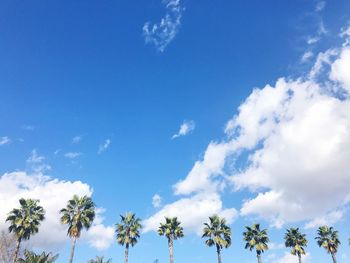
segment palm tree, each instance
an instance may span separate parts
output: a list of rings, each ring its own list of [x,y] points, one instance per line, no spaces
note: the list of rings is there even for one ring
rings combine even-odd
[[[26,250],[25,250],[24,254],[24,258],[19,259],[18,262],[21,263],[51,263],[55,262],[58,257],[58,254],[54,255],[51,254],[53,253],[48,253],[42,252],[41,254],[37,254],[33,252]]]
[[[246,225],[246,232],[243,233],[244,239],[244,241],[246,241],[245,249],[249,249],[251,252],[254,248],[256,250],[258,261],[258,263],[261,263],[261,253],[262,253],[266,250],[268,250],[268,245],[269,240],[268,236],[267,231],[266,229],[260,230],[260,224],[254,224],[250,227]]]
[[[113,260],[109,259],[105,261],[103,256],[101,257],[98,256],[94,259],[92,259],[87,262],[90,263],[111,263],[112,261]]]
[[[9,233],[13,232],[16,236],[17,240],[16,244],[16,248],[14,253],[13,262],[16,262],[17,260],[21,242],[24,240],[29,240],[32,235],[38,232],[39,227],[41,222],[45,219],[45,211],[42,207],[38,205],[39,201],[40,200],[26,199],[21,198],[19,201],[20,205],[20,208],[16,208],[11,211],[8,216],[6,220],[10,222]]]
[[[317,244],[321,247],[325,248],[327,252],[331,254],[333,261],[333,263],[336,263],[336,255],[338,248],[341,243],[339,239],[338,231],[334,230],[334,227],[322,226],[318,228],[317,235],[318,235],[315,239],[317,240]]]
[[[209,238],[204,242],[210,247],[214,245],[215,245],[217,253],[218,259],[218,263],[222,263],[221,256],[221,250],[224,248],[228,248],[231,244],[231,229],[230,227],[226,225],[226,222],[224,218],[220,218],[219,216],[215,215],[211,217],[209,217],[210,223],[211,224],[205,223],[204,222],[205,228],[204,226],[202,238]]]
[[[125,255],[124,262],[127,263],[128,261],[129,248],[130,244],[133,247],[137,242],[140,237],[141,221],[139,218],[136,218],[135,214],[131,213],[126,213],[126,216],[120,215],[121,219],[120,223],[116,225],[117,242],[121,245],[124,246],[125,244]]]
[[[178,221],[177,217],[173,217],[171,218],[165,217],[165,223],[160,223],[160,226],[158,230],[158,234],[167,238],[168,242],[170,259],[170,263],[174,263],[173,248],[173,241],[184,236],[183,229],[180,225],[182,223]]]
[[[68,225],[68,229],[67,234],[71,239],[72,241],[70,257],[70,263],[72,263],[73,259],[76,241],[80,237],[82,229],[84,228],[88,230],[92,224],[95,217],[95,205],[91,198],[86,196],[80,197],[74,195],[72,199],[68,201],[66,208],[61,209],[60,212],[62,215],[60,219],[61,223]]]
[[[301,255],[305,255],[305,251],[304,247],[306,247],[308,242],[305,234],[300,233],[299,228],[290,228],[289,230],[288,228],[284,238],[285,240],[285,246],[291,248],[292,248],[291,253],[293,255],[297,255],[298,257],[299,263],[301,263]]]

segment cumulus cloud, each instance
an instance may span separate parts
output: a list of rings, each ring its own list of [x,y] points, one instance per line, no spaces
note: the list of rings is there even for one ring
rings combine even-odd
[[[225,217],[229,224],[235,219],[237,215],[237,211],[233,208],[229,209],[224,209],[222,202],[219,195],[215,193],[208,194],[202,193],[186,198],[182,198],[175,202],[170,204],[165,205],[161,210],[147,219],[143,221],[144,227],[143,232],[153,231],[157,231],[160,222],[164,222],[164,217],[178,217],[179,220],[184,228],[186,232],[194,232],[198,234],[201,234],[204,222],[208,221],[208,217],[215,214]],[[192,211],[196,211],[195,213]]]
[[[7,144],[8,144],[12,141],[11,140],[9,137],[5,136],[4,137],[0,137],[0,146]]]
[[[82,153],[78,152],[68,152],[64,154],[65,157],[71,159],[75,159],[82,155]]]
[[[162,4],[166,7],[166,13],[159,23],[151,24],[151,22],[146,22],[143,27],[143,34],[145,38],[146,43],[150,43],[155,45],[156,49],[162,53],[168,45],[173,41],[179,30],[181,24],[181,20],[184,9],[182,5],[180,0],[162,0]]]
[[[192,132],[195,128],[195,122],[191,120],[192,121],[184,121],[180,127],[179,132],[175,134],[172,137],[172,139],[178,138],[179,137],[184,136]]]
[[[7,213],[19,205],[17,201],[21,198],[27,198],[40,199],[40,204],[46,209],[46,217],[40,226],[39,233],[33,236],[29,241],[31,246],[43,249],[51,250],[57,248],[62,247],[68,239],[66,234],[67,230],[66,226],[60,224],[60,219],[59,210],[66,206],[66,202],[75,194],[81,196],[85,195],[92,196],[92,190],[90,186],[79,181],[65,181],[51,178],[42,174],[29,174],[26,172],[17,171],[19,172],[6,173],[0,177],[0,230],[6,230],[8,225],[5,221]],[[82,239],[86,240],[91,246],[100,249],[106,249],[113,243],[113,227],[103,225],[101,220],[96,220],[90,230],[82,233]],[[102,210],[97,210],[97,218],[101,218]],[[39,158],[34,158],[34,160],[43,160]]]
[[[297,262],[297,256],[291,254],[286,252],[283,257],[273,261],[273,263],[293,263]],[[311,255],[309,253],[305,253],[307,254],[302,256],[302,260],[304,263],[308,263],[311,262]]]
[[[157,208],[161,206],[162,199],[160,195],[156,194],[152,197],[152,204],[154,208]]]
[[[100,154],[107,150],[109,147],[111,143],[111,140],[109,139],[107,139],[103,142],[105,143],[100,144],[98,150],[98,154]]]

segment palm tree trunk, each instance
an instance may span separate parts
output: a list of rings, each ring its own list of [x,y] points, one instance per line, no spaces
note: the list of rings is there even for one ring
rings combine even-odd
[[[333,263],[337,263],[337,262],[336,258],[335,253],[331,253],[333,261]]]
[[[129,248],[129,244],[126,244],[125,253],[124,263],[127,263],[128,261]]]
[[[72,240],[71,249],[70,255],[70,259],[69,262],[72,263],[73,261],[75,247],[77,238],[74,237]]]
[[[20,247],[21,239],[18,239],[16,245],[16,247],[13,259],[13,263],[16,263],[17,260]]]
[[[173,243],[172,239],[169,239],[168,242],[169,248],[170,262],[170,263],[174,263],[173,248]]]
[[[301,258],[301,254],[299,252],[298,255],[299,263],[302,263]]]
[[[258,254],[257,253],[258,263],[262,263],[261,256],[262,255]]]
[[[219,246],[216,246],[217,249],[218,263],[222,263],[221,257],[221,253],[220,248]]]

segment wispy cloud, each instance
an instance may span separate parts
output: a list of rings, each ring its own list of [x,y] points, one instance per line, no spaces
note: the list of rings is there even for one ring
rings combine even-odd
[[[107,139],[103,142],[105,143],[100,144],[98,150],[98,154],[100,154],[107,150],[109,147],[111,143],[111,140],[109,139]]]
[[[30,155],[26,161],[32,171],[37,174],[42,174],[47,171],[51,170],[51,166],[45,163],[44,164],[45,157],[38,154],[37,150],[35,149],[33,149]]]
[[[156,194],[152,197],[152,204],[154,208],[157,208],[161,206],[161,203],[162,199],[160,195]]]
[[[78,152],[68,152],[64,154],[65,157],[71,159],[75,159],[82,155],[82,153]]]
[[[5,136],[4,137],[0,137],[0,146],[7,144],[8,144],[12,141],[11,140],[9,137]]]
[[[32,125],[22,125],[21,127],[23,130],[32,131],[36,128]]]
[[[314,56],[313,52],[309,51],[308,51],[306,52],[305,52],[301,58],[301,62],[304,63],[308,61]]]
[[[195,122],[193,121],[184,121],[182,125],[181,125],[179,130],[178,133],[174,134],[172,137],[172,139],[178,138],[178,137],[187,135],[195,129]]]
[[[77,143],[81,142],[82,138],[82,136],[78,135],[72,138],[72,142],[73,144],[77,144]]]
[[[325,1],[321,1],[317,3],[316,6],[315,10],[316,12],[320,12],[320,11],[324,10],[325,6],[326,6],[326,2]]]
[[[158,51],[163,52],[172,40],[173,41],[179,30],[181,24],[181,20],[184,9],[182,5],[180,0],[162,0],[162,4],[166,7],[166,13],[159,23],[151,24],[151,22],[146,22],[143,27],[143,34],[145,38],[145,42],[148,43],[154,44]]]

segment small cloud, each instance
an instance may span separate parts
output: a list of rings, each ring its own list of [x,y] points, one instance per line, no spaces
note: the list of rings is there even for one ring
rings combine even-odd
[[[45,163],[44,164],[45,157],[38,154],[36,149],[33,149],[30,155],[26,161],[26,162],[30,167],[33,172],[37,174],[42,174],[47,171],[51,170],[51,166]]]
[[[61,152],[61,149],[58,149],[54,151],[54,155],[60,154],[58,153]]]
[[[72,138],[72,142],[73,144],[77,144],[77,143],[81,142],[82,138],[82,136],[76,136]]]
[[[156,194],[152,197],[152,204],[154,208],[157,208],[161,206],[162,197],[161,199],[160,195]]]
[[[315,11],[318,12],[323,11],[326,6],[326,2],[324,1],[320,1],[322,2],[318,2],[316,5]]]
[[[178,137],[187,135],[195,129],[195,122],[193,121],[184,121],[182,125],[181,125],[179,130],[178,133],[174,134],[172,137],[172,139],[174,139]]]
[[[154,44],[158,51],[163,52],[170,43],[174,39],[178,32],[181,24],[181,20],[184,9],[181,5],[181,0],[164,0],[161,2],[165,5],[166,11],[165,15],[158,24],[151,25],[151,22],[146,22],[143,27],[143,34],[145,38],[145,42]]]
[[[68,152],[64,154],[65,157],[71,159],[75,159],[83,154],[79,152]]]
[[[12,141],[11,140],[9,137],[5,136],[4,137],[0,137],[0,146],[7,144],[8,144]]]
[[[317,43],[320,39],[321,38],[316,36],[314,37],[309,37],[307,40],[307,44],[311,45]]]
[[[313,52],[309,51],[308,51],[304,53],[301,59],[301,62],[304,63],[308,61],[314,56]]]
[[[32,125],[22,125],[21,128],[25,130],[32,131],[36,128]]]
[[[111,140],[110,139],[106,139],[104,143],[100,144],[98,150],[98,154],[100,154],[107,150],[109,147],[111,143]]]

